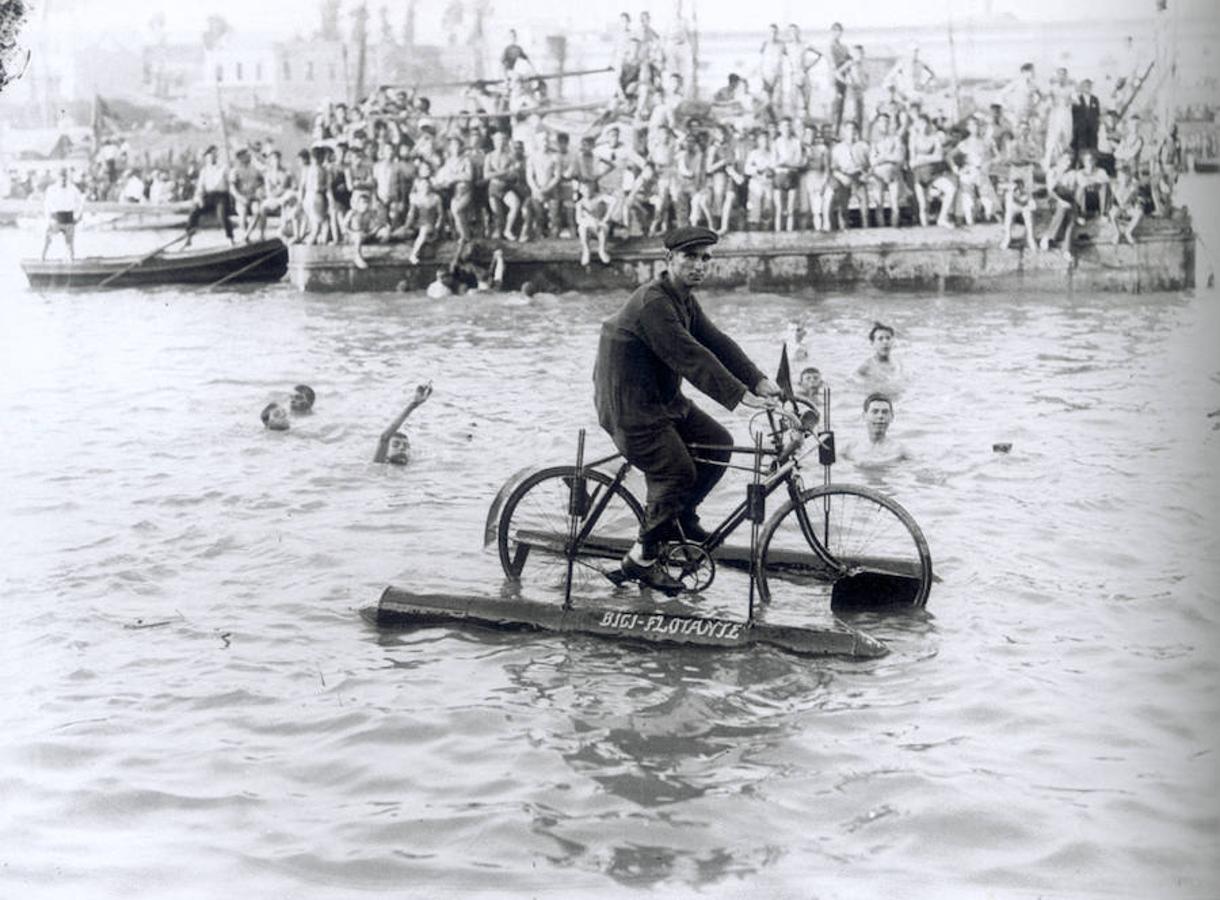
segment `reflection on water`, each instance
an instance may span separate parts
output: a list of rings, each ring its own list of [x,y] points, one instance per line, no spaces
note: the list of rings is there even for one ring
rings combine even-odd
[[[859,897],[896,884],[904,896],[986,896],[999,891],[1205,897],[1216,892],[1217,507],[1218,296],[779,296],[732,293],[706,298],[709,312],[768,368],[792,320],[809,321],[813,354],[835,391],[834,422],[841,441],[862,427],[848,374],[868,352],[866,330],[875,318],[895,325],[911,383],[892,428],[917,454],[912,464],[871,481],[908,508],[926,532],[939,578],[926,611],[899,616],[854,613],[848,621],[889,643],[891,655],[870,661],[800,659],[766,647],[729,652],[651,648],[577,636],[442,629],[379,631],[358,617],[386,585],[497,597],[505,584],[496,555],[482,547],[486,510],[501,483],[525,464],[573,460],[577,428],[590,428],[590,455],[609,449],[591,413],[590,371],[598,324],[623,298],[572,296],[541,306],[501,297],[434,302],[407,295],[302,296],[285,287],[200,294],[177,290],[36,296],[9,264],[0,269],[0,406],[9,426],[2,446],[5,626],[0,641],[4,823],[0,893],[19,896],[42,884],[79,897],[161,893],[189,857],[195,895],[348,896],[359,890],[525,894],[643,889]],[[432,378],[437,392],[408,422],[417,456],[406,469],[371,464],[377,437],[420,382]],[[302,380],[318,389],[317,411],[284,435],[262,431],[257,411]],[[741,500],[748,474],[731,473],[706,514],[715,519]],[[729,571],[720,571],[715,609],[745,605]],[[19,254],[22,233],[0,234],[0,259]],[[721,419],[744,440],[745,417],[725,412]],[[871,482],[842,464],[835,480]]]

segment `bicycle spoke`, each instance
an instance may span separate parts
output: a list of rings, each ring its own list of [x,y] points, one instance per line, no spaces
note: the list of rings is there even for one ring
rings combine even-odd
[[[931,581],[931,560],[921,533],[907,512],[888,498],[867,489],[839,485],[807,491],[802,502],[810,531],[801,528],[798,506],[791,502],[784,505],[768,523],[761,546],[765,568],[759,579],[763,595],[772,601],[780,599],[803,603],[832,595],[836,602],[850,593],[854,602],[867,602],[870,596],[915,605],[924,603]]]
[[[531,476],[506,501],[499,525],[499,540],[501,560],[507,574],[528,586],[553,591],[561,598],[572,546],[568,505],[576,473],[572,467],[557,467]],[[610,478],[600,471],[588,470],[585,475],[589,494],[586,517],[579,521],[577,531],[585,534],[572,561],[572,584],[574,593],[603,582],[605,573],[618,566],[618,561],[637,535],[642,515],[637,504],[623,486],[613,486]]]

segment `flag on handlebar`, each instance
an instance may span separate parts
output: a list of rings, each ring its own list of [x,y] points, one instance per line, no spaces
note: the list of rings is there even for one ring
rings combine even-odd
[[[781,358],[777,372],[776,379],[776,384],[783,393],[784,399],[790,402],[794,402],[795,398],[791,380],[790,367],[786,343],[782,349]]]

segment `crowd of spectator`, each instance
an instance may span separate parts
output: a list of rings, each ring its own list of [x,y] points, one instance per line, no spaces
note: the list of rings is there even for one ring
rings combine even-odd
[[[1063,67],[1045,82],[1028,63],[983,111],[959,118],[926,101],[937,76],[912,47],[877,86],[869,86],[862,45],[848,45],[837,22],[823,51],[802,42],[798,27],[772,28],[760,51],[756,90],[735,73],[708,104],[688,99],[683,74],[644,16],[635,27],[625,12],[614,61],[614,97],[592,125],[561,127],[548,100],[546,85],[513,35],[501,58],[502,79],[470,85],[458,115],[436,116],[427,97],[393,87],[381,87],[356,104],[328,103],[315,115],[309,146],[287,161],[276,148],[259,144],[239,148],[228,163],[213,159],[206,192],[201,174],[209,164],[188,151],[160,165],[133,167],[119,144],[103,147],[84,174],[87,198],[163,202],[192,199],[236,215],[242,236],[265,235],[268,215],[279,215],[279,235],[292,242],[353,244],[357,266],[364,264],[362,248],[374,242],[411,242],[414,262],[429,242],[442,237],[524,242],[540,238],[579,238],[582,262],[609,261],[607,237],[662,233],[675,225],[700,224],[718,230],[817,230],[1003,222],[1005,246],[1022,219],[1027,246],[1070,252],[1073,226],[1092,216],[1112,219],[1114,241],[1129,238],[1142,215],[1170,215],[1182,148],[1174,130],[1141,117],[1130,80],[1102,104],[1088,79],[1073,80]],[[818,118],[812,72],[825,71],[831,98]]]

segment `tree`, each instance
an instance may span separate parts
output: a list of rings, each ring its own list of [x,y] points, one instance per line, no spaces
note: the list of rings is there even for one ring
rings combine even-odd
[[[208,16],[206,28],[203,37],[204,47],[209,50],[214,49],[224,36],[232,32],[232,28],[223,17],[214,14]]]
[[[415,44],[416,14],[416,0],[408,0],[405,20],[404,23],[403,38],[405,46],[412,48]]]
[[[339,40],[339,0],[322,0],[320,7],[321,22],[319,36],[324,40]]]
[[[379,9],[379,21],[380,43],[388,47],[396,46],[397,42],[393,32],[393,28],[389,16],[388,7],[383,4]]]

